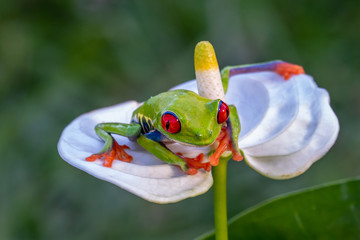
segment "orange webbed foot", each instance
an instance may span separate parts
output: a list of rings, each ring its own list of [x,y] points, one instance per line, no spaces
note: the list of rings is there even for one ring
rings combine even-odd
[[[211,166],[209,162],[202,163],[202,162],[204,158],[204,154],[202,153],[197,156],[198,157],[192,158],[185,157],[180,153],[175,153],[183,159],[185,160],[189,167],[189,170],[186,172],[190,175],[195,175],[198,171],[199,169],[203,169],[208,172],[211,170]]]
[[[112,149],[104,153],[100,154],[93,154],[85,159],[87,160],[85,161],[94,161],[98,159],[104,159],[103,166],[111,168],[112,164],[115,159],[126,162],[131,162],[133,159],[133,157],[126,153],[124,149],[131,149],[126,145],[119,145],[114,139],[113,141],[113,145]]]
[[[220,158],[223,153],[228,150],[229,151],[231,151],[233,155],[232,157],[235,161],[239,161],[243,160],[243,156],[237,152],[235,150],[232,145],[230,135],[226,127],[223,127],[217,139],[218,142],[219,140],[219,145],[216,149],[214,153],[209,157],[209,161],[212,166],[217,166],[219,163]]]
[[[305,72],[302,66],[297,65],[285,62],[280,62],[282,63],[278,63],[275,68],[275,72],[276,72],[280,75],[284,76],[285,80],[287,80],[293,75],[304,74]]]

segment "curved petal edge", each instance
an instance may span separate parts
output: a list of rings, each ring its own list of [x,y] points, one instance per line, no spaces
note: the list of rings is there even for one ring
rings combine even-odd
[[[298,100],[293,108],[298,110],[293,118],[289,122],[285,129],[269,137],[267,141],[252,142],[250,147],[241,147],[241,140],[239,144],[245,155],[245,159],[249,166],[263,175],[275,179],[288,179],[299,175],[305,171],[315,162],[325,155],[333,145],[337,138],[339,130],[339,122],[329,103],[329,96],[326,90],[317,87],[311,76],[303,75],[295,76],[288,80],[286,84],[292,84],[296,87]],[[288,97],[293,98],[285,93],[282,97],[283,101],[288,101]],[[278,121],[274,117],[271,121]]]

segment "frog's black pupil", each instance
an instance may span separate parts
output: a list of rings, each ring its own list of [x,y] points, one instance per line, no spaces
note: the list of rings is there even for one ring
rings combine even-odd
[[[170,121],[167,121],[166,124],[166,129],[168,130],[169,129]]]

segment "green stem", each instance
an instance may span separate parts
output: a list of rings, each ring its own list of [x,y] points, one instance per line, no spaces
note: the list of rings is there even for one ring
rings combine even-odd
[[[221,159],[218,166],[212,168],[212,172],[214,181],[213,189],[214,193],[214,207],[215,229],[215,235],[217,240],[228,240],[227,215],[227,199],[226,194],[227,172],[227,166],[228,160]]]

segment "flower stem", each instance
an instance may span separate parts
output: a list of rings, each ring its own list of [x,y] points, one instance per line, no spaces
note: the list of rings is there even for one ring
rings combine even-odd
[[[226,194],[227,172],[227,167],[228,159],[221,159],[218,166],[212,168],[212,172],[214,181],[213,189],[214,193],[214,209],[215,231],[215,235],[217,240],[228,240],[227,215],[227,199]]]

